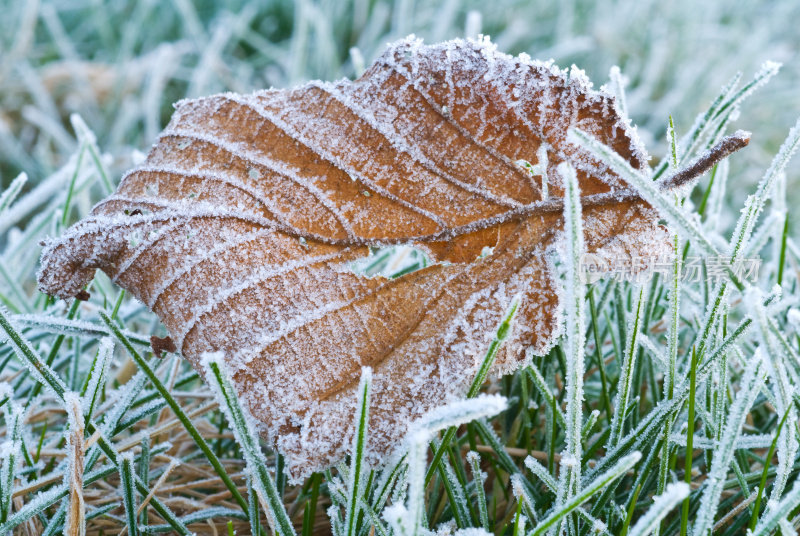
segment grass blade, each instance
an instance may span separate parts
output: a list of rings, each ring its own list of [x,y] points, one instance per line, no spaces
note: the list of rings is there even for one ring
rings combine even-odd
[[[23,172],[19,174],[3,192],[0,196],[0,214],[2,214],[14,201],[29,178],[26,173]]]
[[[741,383],[741,388],[730,410],[730,414],[727,420],[719,448],[715,450],[711,468],[709,472],[708,484],[702,496],[697,518],[693,526],[692,534],[696,536],[704,536],[710,533],[713,527],[713,520],[722,491],[728,469],[733,458],[735,444],[740,434],[748,413],[759,391],[764,376],[765,366],[760,347],[748,364]],[[687,469],[691,472],[691,467],[687,461]],[[685,501],[684,512],[688,513]]]
[[[404,535],[415,535],[419,533],[424,509],[424,503],[426,448],[431,436],[440,430],[466,423],[480,418],[493,416],[507,409],[507,399],[498,395],[483,395],[473,399],[461,400],[430,411],[412,425],[408,438],[409,443],[408,458],[408,498],[405,505],[397,502],[384,510],[384,517],[396,533]],[[438,451],[446,450],[441,444]]]
[[[756,527],[751,536],[764,536],[771,534],[780,521],[785,518],[800,505],[800,480],[797,480],[790,491],[775,507],[768,509]]]
[[[776,429],[774,437],[767,455],[765,461],[757,494],[753,508],[749,526],[750,532],[754,531],[757,523],[760,512],[760,507],[767,479],[771,461],[774,455],[779,436],[789,414],[788,408]]]
[[[211,448],[174,398],[156,375],[152,369],[134,348],[128,339],[119,328],[102,310],[99,315],[113,335],[122,343],[138,367],[147,377],[162,397],[168,404],[175,415],[181,422],[221,479],[245,513],[248,511],[247,503]]]
[[[12,325],[4,310],[0,307],[0,326],[5,332],[14,347],[16,355],[31,372],[36,379],[46,385],[63,403],[66,390],[64,383],[55,373],[38,355],[27,340],[23,338],[16,328]],[[191,532],[185,526],[161,501],[154,497],[151,501],[153,507],[168,523],[179,534],[188,536]],[[29,511],[34,515],[40,511],[39,507],[44,508],[62,496],[65,491],[56,489],[53,493],[40,494],[39,499]],[[118,455],[115,449],[101,433],[96,442],[111,462],[117,464]],[[4,525],[0,526],[0,534],[5,530],[10,530],[27,519],[20,516],[14,516],[14,525],[10,517]],[[135,480],[135,484],[140,493],[147,494],[148,490],[137,476]],[[85,426],[88,433],[93,434],[97,431],[97,427],[91,419]]]
[[[0,467],[0,522],[5,522],[8,518],[11,511],[13,485],[21,458],[21,438],[23,419],[23,409],[11,399],[9,394],[9,401],[4,409],[4,413],[6,428],[7,443],[3,445],[2,460],[2,467]]]
[[[688,485],[684,483],[675,483],[667,486],[664,493],[653,500],[653,504],[647,512],[636,523],[631,529],[628,536],[646,536],[654,532],[662,520],[682,501],[689,495],[690,489]]]
[[[126,517],[128,532],[129,536],[139,536],[139,530],[137,520],[137,504],[133,482],[135,471],[133,457],[133,453],[129,451],[124,453],[119,456],[119,467],[121,490]]]
[[[100,398],[113,353],[114,348],[112,339],[106,337],[100,340],[100,347],[89,371],[83,391],[82,396],[83,411],[87,418],[93,414],[96,405]]]
[[[224,411],[245,458],[248,468],[252,475],[253,487],[260,496],[276,532],[282,536],[293,536],[295,532],[278,492],[274,481],[270,475],[265,458],[261,450],[254,430],[250,423],[252,419],[241,405],[237,394],[233,386],[221,353],[208,353],[203,358],[203,365],[206,370],[206,376],[216,395]]]
[[[615,405],[616,411],[613,416],[609,441],[610,445],[618,443],[622,435],[625,424],[625,418],[629,405],[630,395],[632,388],[634,368],[639,346],[639,335],[641,331],[644,312],[644,304],[647,298],[646,293],[647,286],[643,285],[640,290],[635,314],[627,332],[626,348],[620,374]]]
[[[369,420],[369,401],[372,377],[372,370],[368,367],[363,367],[358,392],[359,396],[355,416],[356,421],[354,428],[355,432],[352,446],[350,471],[348,485],[348,497],[347,510],[345,518],[345,525],[347,529],[347,536],[353,536],[356,531],[356,524],[360,513],[359,502],[361,492],[364,458]]]
[[[563,163],[558,166],[558,171],[564,182],[564,207],[565,235],[567,251],[566,260],[566,286],[564,299],[566,312],[566,374],[565,381],[567,401],[566,412],[566,452],[561,455],[562,472],[557,495],[557,506],[566,504],[577,493],[580,486],[582,458],[583,405],[584,393],[583,378],[585,371],[584,361],[585,343],[585,306],[584,275],[581,259],[585,249],[583,231],[583,223],[579,188],[576,173],[568,163]]]
[[[597,493],[613,482],[621,477],[641,459],[641,455],[638,451],[631,454],[620,459],[612,468],[599,476],[558,508],[554,509],[549,515],[536,525],[531,536],[538,536],[545,533],[549,529]]]
[[[486,379],[497,354],[503,343],[508,337],[511,331],[513,324],[513,319],[517,311],[520,300],[520,296],[515,296],[512,301],[503,318],[476,374],[467,393],[467,398],[473,398],[477,395]],[[425,476],[426,485],[428,484],[437,470],[442,457],[455,435],[456,431],[456,427],[450,427],[444,434],[441,441],[440,448],[436,450],[432,461]]]
[[[471,468],[476,491],[479,514],[481,525],[485,531],[490,531],[488,513],[486,503],[486,498],[484,486],[485,475],[480,467],[480,457],[478,453],[474,451],[470,451],[466,456]]]
[[[686,435],[686,442],[684,472],[684,480],[686,485],[690,485],[692,476],[692,470],[694,454],[693,444],[695,423],[697,371],[697,353],[693,347],[690,368],[690,387],[688,405],[688,425]],[[688,529],[688,518],[690,505],[690,501],[688,495],[683,502],[681,517],[681,536],[686,536]]]

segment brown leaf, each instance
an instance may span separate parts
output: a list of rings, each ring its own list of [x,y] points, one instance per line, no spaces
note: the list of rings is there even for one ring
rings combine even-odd
[[[361,366],[374,367],[369,444],[373,461],[397,445],[411,421],[430,408],[463,395],[487,348],[488,340],[513,296],[523,295],[513,335],[498,357],[494,371],[505,374],[550,347],[559,327],[558,285],[553,265],[562,231],[562,186],[555,166],[566,160],[579,172],[587,250],[639,255],[667,244],[653,211],[603,165],[566,141],[568,127],[579,127],[613,148],[636,168],[644,168],[647,156],[609,95],[592,90],[583,73],[498,53],[489,42],[455,41],[429,46],[408,39],[392,45],[358,81],[311,82],[295,89],[259,91],[251,95],[225,94],[178,103],[173,118],[143,164],[124,177],[116,193],[95,207],[91,215],[45,246],[39,280],[42,291],[61,297],[74,297],[99,267],[161,317],[179,351],[196,365],[204,351],[223,351],[235,371],[235,381],[246,404],[284,455],[295,478],[329,465],[345,453]],[[425,248],[438,263],[394,280],[354,274],[347,265],[367,254],[367,246],[409,243]],[[541,176],[532,176],[518,161],[534,162],[541,144],[547,150],[549,199],[542,199]],[[476,260],[486,246],[495,248],[490,256]]]

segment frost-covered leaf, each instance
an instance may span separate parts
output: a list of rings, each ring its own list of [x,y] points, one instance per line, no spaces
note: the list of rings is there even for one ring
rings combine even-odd
[[[577,171],[587,251],[609,255],[666,254],[667,239],[653,210],[604,164],[582,148],[567,142],[567,131],[578,128],[608,146],[636,170],[647,167],[646,153],[610,95],[594,90],[580,70],[562,71],[555,66],[500,54],[489,41],[453,41],[428,47],[413,38],[393,44],[357,81],[313,82],[294,89],[261,91],[248,95],[224,94],[178,103],[175,115],[144,162],[125,176],[116,192],[61,237],[46,243],[39,280],[42,291],[65,298],[75,296],[100,268],[159,315],[179,351],[197,366],[203,352],[224,351],[244,403],[284,454],[295,478],[331,463],[345,454],[361,368],[374,368],[368,457],[375,460],[396,446],[411,422],[429,409],[464,395],[479,365],[491,333],[514,295],[522,295],[514,332],[496,360],[495,372],[508,372],[524,362],[527,348],[541,354],[551,345],[559,324],[559,289],[553,261],[563,234],[563,184],[555,168],[566,161]],[[423,247],[438,263],[396,279],[364,277],[349,270],[349,263],[368,254],[368,247],[403,243]],[[547,175],[547,194],[543,196],[541,172]],[[478,259],[486,246],[493,254]]]

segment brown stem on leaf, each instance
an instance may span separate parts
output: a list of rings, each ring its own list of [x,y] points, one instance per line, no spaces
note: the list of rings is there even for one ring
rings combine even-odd
[[[723,159],[742,148],[748,145],[750,140],[750,133],[740,130],[729,136],[726,136],[689,166],[666,178],[661,181],[660,186],[661,190],[670,190],[687,184],[707,171]]]

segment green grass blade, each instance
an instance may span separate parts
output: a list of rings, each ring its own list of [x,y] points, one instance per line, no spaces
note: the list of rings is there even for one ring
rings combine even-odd
[[[120,329],[102,310],[99,315],[113,335],[120,341],[139,368],[147,377],[166,402],[205,456],[241,508],[245,513],[249,510],[246,501],[209,445],[185,413],[182,408],[147,363],[135,349],[129,340]]]
[[[800,505],[800,480],[796,480],[792,488],[774,508],[769,508],[756,527],[752,532],[751,536],[765,536],[773,533],[774,529],[778,524],[781,519],[785,518]]]
[[[507,409],[507,398],[497,395],[483,395],[472,399],[460,400],[447,405],[433,409],[413,424],[409,433],[408,466],[408,491],[406,505],[396,503],[384,510],[384,517],[397,533],[412,536],[419,533],[424,512],[425,466],[427,460],[426,447],[432,435],[443,429],[454,428],[462,424],[486,417],[491,417]],[[481,421],[476,421],[480,430]],[[438,451],[445,450],[442,444]]]
[[[56,512],[50,520],[45,530],[40,536],[55,536],[59,532],[63,530],[63,525],[66,515],[68,501],[64,500],[61,504]]]
[[[70,121],[75,131],[78,138],[88,151],[97,170],[102,185],[107,196],[114,192],[114,188],[104,164],[102,162],[95,134],[89,128],[80,116],[74,112],[70,117]]]
[[[12,204],[24,186],[28,179],[27,173],[21,172],[3,192],[0,196],[0,215]]]
[[[139,532],[137,518],[137,503],[133,481],[135,472],[132,452],[125,452],[119,456],[119,468],[121,488],[126,521],[129,536],[138,536]]]
[[[779,436],[788,416],[790,412],[787,408],[778,426],[766,457],[756,498],[754,504],[749,525],[749,530],[754,532],[760,512],[760,506],[766,484],[771,461],[774,455],[776,449]]]
[[[627,331],[627,339],[624,357],[618,382],[617,395],[615,402],[616,411],[612,420],[609,442],[610,445],[616,444],[621,438],[625,424],[625,413],[624,408],[628,408],[631,392],[633,388],[633,376],[639,345],[638,339],[642,328],[644,309],[644,304],[647,298],[646,293],[647,286],[643,285],[640,290],[636,310],[631,324]]]
[[[100,346],[94,360],[88,373],[82,394],[83,400],[84,413],[87,418],[92,416],[96,405],[100,399],[108,370],[113,354],[114,347],[113,342],[110,338],[103,338],[100,342]]]
[[[486,379],[497,354],[503,343],[508,337],[511,331],[513,324],[513,319],[517,311],[520,300],[520,296],[515,296],[506,312],[484,357],[467,393],[467,398],[473,398],[477,395]],[[445,430],[440,447],[435,453],[425,477],[426,486],[430,481],[437,470],[442,457],[456,433],[456,427]]]
[[[258,498],[256,491],[253,486],[252,477],[248,474],[247,479],[248,507],[249,505],[248,513],[248,517],[250,525],[251,534],[258,534],[260,529]]]
[[[674,483],[667,486],[663,494],[654,498],[653,503],[650,508],[644,515],[640,517],[636,523],[631,529],[628,536],[646,536],[654,532],[662,520],[679,504],[689,495],[690,490],[689,486],[684,483]]]
[[[484,486],[485,475],[480,467],[480,455],[474,451],[469,451],[466,456],[471,468],[473,476],[473,481],[475,485],[476,497],[481,525],[487,532],[490,530],[489,523],[488,511],[486,503],[486,498]]]
[[[687,485],[691,485],[693,461],[693,444],[695,423],[697,367],[697,353],[693,347],[690,368],[690,385],[688,407],[688,425],[686,435],[685,464],[684,467],[684,480]],[[680,532],[681,536],[686,536],[688,529],[688,519],[690,503],[688,495],[683,502],[681,517],[681,528]]]
[[[255,432],[249,422],[250,416],[245,413],[245,409],[241,406],[238,396],[232,384],[221,353],[205,354],[203,359],[207,380],[214,390],[230,424],[243,453],[253,480],[253,486],[260,496],[266,507],[266,512],[269,516],[273,526],[280,536],[293,536],[295,532],[278,492],[274,481],[269,473],[266,460],[260,448]]]
[[[86,152],[86,146],[82,143],[78,152],[74,169],[69,182],[62,212],[61,226],[66,226],[68,223],[72,199],[77,179],[81,170],[84,156]]]
[[[24,409],[12,400],[4,407],[5,427],[5,438],[9,442],[4,451],[2,458],[2,465],[0,469],[0,522],[5,522],[8,518],[12,508],[12,497],[13,485],[21,458],[21,439]]]
[[[345,524],[347,531],[347,536],[353,536],[356,531],[356,525],[359,515],[359,501],[363,484],[362,478],[369,420],[369,404],[372,376],[372,370],[368,367],[363,367],[358,392],[359,397],[355,415],[356,422],[354,428],[355,432],[352,445],[350,471],[348,485],[348,498]]]
[[[760,346],[748,364],[741,382],[741,389],[737,395],[728,417],[722,437],[720,446],[715,450],[711,467],[709,473],[708,484],[703,492],[697,518],[693,526],[692,536],[705,536],[712,532],[714,515],[717,509],[728,469],[733,459],[735,444],[740,434],[748,413],[759,391],[766,368],[762,356],[762,350]],[[688,502],[684,500],[684,516],[688,515]],[[691,472],[691,462],[687,455],[687,470]]]
[[[579,185],[575,171],[569,164],[563,163],[558,166],[558,171],[564,182],[564,213],[566,244],[566,286],[564,299],[566,314],[566,372],[565,383],[567,400],[566,413],[566,452],[562,454],[562,470],[557,497],[557,505],[566,504],[579,490],[583,455],[582,448],[583,413],[584,388],[583,379],[585,371],[584,359],[585,347],[585,296],[583,266],[581,260],[585,249],[583,231],[583,224]]]
[[[0,308],[0,325],[16,350],[16,354],[40,382],[44,384],[64,403],[65,385],[61,379],[38,355],[28,341],[24,339],[18,331],[11,323],[4,311]],[[187,535],[191,533],[179,519],[157,498],[153,497],[150,503],[153,507],[168,523],[175,531],[182,535]],[[118,455],[112,444],[101,434],[96,443],[113,464],[117,464]],[[139,492],[145,494],[150,492],[136,475],[135,484]],[[97,432],[97,427],[91,419],[86,423],[86,429],[89,434]],[[51,495],[45,495],[46,499],[51,501],[48,505],[61,497],[57,492]],[[28,518],[15,517],[15,523],[22,523]],[[34,509],[30,515],[35,515],[39,510]],[[0,534],[5,530],[11,530],[0,527]],[[6,525],[12,524],[10,518]]]
[[[312,536],[314,528],[315,516],[322,478],[321,473],[314,473],[311,478],[311,494],[306,504],[303,521],[302,536]]]
[[[531,536],[538,536],[546,532],[557,523],[597,493],[616,480],[620,478],[641,459],[641,455],[638,451],[622,458],[610,469],[606,472],[600,475],[567,501],[560,507],[553,510],[549,515],[536,525]]]

